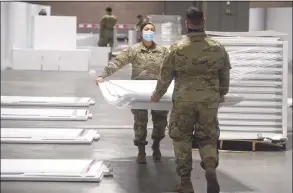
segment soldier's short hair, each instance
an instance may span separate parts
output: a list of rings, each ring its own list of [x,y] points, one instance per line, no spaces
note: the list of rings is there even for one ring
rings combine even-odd
[[[107,7],[106,10],[106,12],[112,12],[112,8],[111,7]]]
[[[195,26],[201,25],[204,18],[204,15],[202,10],[194,6],[192,6],[187,9],[186,18],[189,23],[193,25],[197,25]]]
[[[143,31],[143,28],[147,25],[149,24],[153,26],[154,28],[155,30],[155,28],[154,24],[153,24],[149,22],[150,23],[143,23],[140,27],[140,31]]]
[[[140,15],[137,15],[137,18],[140,19],[142,18],[142,15],[138,14]]]

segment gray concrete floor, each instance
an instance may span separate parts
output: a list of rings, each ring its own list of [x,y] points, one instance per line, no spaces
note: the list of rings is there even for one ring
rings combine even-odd
[[[171,141],[167,135],[162,144],[162,153],[164,157],[162,163],[153,163],[152,159],[148,156],[148,164],[144,166],[135,164],[136,149],[133,145],[133,131],[129,129],[100,129],[101,140],[90,145],[29,145],[1,144],[1,158],[12,159],[28,158],[45,159],[82,159],[93,158],[105,160],[110,160],[114,169],[114,178],[105,179],[100,183],[65,183],[43,182],[1,182],[1,192],[6,193],[69,193],[90,193],[94,192],[103,193],[156,193],[171,192],[178,179],[175,172],[174,155]],[[105,103],[100,93],[99,88],[95,85],[94,78],[86,73],[74,73],[3,71],[1,75],[1,95],[64,96],[88,96],[96,99],[96,105],[90,109],[94,115],[92,120],[82,122],[20,121],[1,121],[1,127],[65,127],[97,125],[122,125],[131,126],[133,121],[129,110],[119,110]],[[292,136],[290,133],[287,152],[256,152],[234,153],[221,153],[218,174],[222,192],[231,193],[241,192],[270,193],[287,193],[292,192]],[[198,152],[193,152],[194,168],[192,175],[193,182],[197,193],[204,193],[206,184],[203,171],[199,165],[199,157]],[[128,67],[110,78],[121,79],[129,79]],[[288,128],[292,132],[292,113],[290,108],[288,115],[289,119]],[[292,70],[290,70],[288,82],[292,83]],[[151,150],[149,145],[146,152],[151,156]],[[291,83],[288,95],[292,96]]]

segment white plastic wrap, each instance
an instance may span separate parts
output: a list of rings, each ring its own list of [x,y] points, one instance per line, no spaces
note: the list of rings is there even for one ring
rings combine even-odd
[[[158,103],[150,102],[150,98],[155,88],[157,81],[153,80],[111,80],[100,84],[100,88],[105,100],[110,104],[114,105],[117,108],[124,108],[141,109],[164,110],[171,110],[172,106],[172,95],[174,86],[174,82],[172,82],[167,92]],[[226,95],[225,102],[221,105],[228,106],[234,105],[244,100],[244,97],[240,97],[236,95]]]

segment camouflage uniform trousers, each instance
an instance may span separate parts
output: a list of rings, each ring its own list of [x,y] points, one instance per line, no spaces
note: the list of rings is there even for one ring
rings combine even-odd
[[[114,42],[114,41],[113,37],[100,37],[98,42],[98,46],[101,47],[107,47],[108,43],[110,45],[111,49],[111,51],[109,55],[109,59],[111,59],[112,55],[112,50]]]
[[[135,135],[134,144],[136,146],[143,145],[147,145],[148,142],[146,141],[147,133],[148,114],[148,110],[142,109],[132,109],[131,112],[133,113],[134,117],[134,131]],[[153,124],[153,129],[151,138],[154,140],[158,140],[158,141],[162,140],[165,136],[165,132],[167,125],[167,119],[168,111],[158,111],[152,110],[151,112]]]
[[[219,105],[219,102],[211,103],[180,102],[173,101],[173,107],[170,118],[169,129],[169,135],[172,140],[173,138],[173,143],[177,168],[177,172],[179,176],[187,176],[191,174],[192,168],[192,141],[194,137],[198,145],[201,159],[202,160],[201,165],[204,169],[204,163],[212,163],[218,166],[218,160],[219,160],[217,143],[219,138],[220,133],[218,125],[218,121],[217,117]]]

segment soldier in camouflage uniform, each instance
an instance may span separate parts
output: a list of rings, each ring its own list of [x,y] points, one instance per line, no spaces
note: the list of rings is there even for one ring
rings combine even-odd
[[[167,48],[166,48],[155,43],[153,40],[155,28],[152,24],[145,24],[143,27],[143,41],[123,51],[119,54],[105,67],[104,74],[96,79],[97,84],[103,81],[103,79],[111,75],[131,62],[132,66],[132,75],[131,79],[136,80],[157,80],[159,74],[160,66],[163,62],[164,58],[168,52]],[[137,158],[137,164],[146,164],[146,159],[145,146],[148,142],[146,141],[147,133],[148,114],[148,110],[144,109],[132,109],[131,111],[134,116],[134,132],[135,134],[134,145],[138,147],[139,152]],[[153,124],[153,128],[152,135],[153,143],[152,147],[153,151],[153,157],[155,161],[159,161],[161,158],[161,153],[159,148],[160,142],[165,136],[165,131],[167,124],[167,119],[168,111],[152,111],[151,112]]]
[[[138,15],[137,17],[138,21],[136,25],[137,33],[137,42],[143,41],[142,40],[142,31],[144,26],[148,23],[149,23],[149,18],[146,16]]]
[[[173,102],[173,107],[170,118],[169,129],[169,135],[173,140],[174,149],[177,167],[177,172],[181,179],[181,183],[177,186],[176,191],[182,193],[190,193],[194,192],[190,177],[192,169],[192,140],[194,128],[195,128],[195,139],[198,144],[200,155],[202,160],[201,165],[205,170],[205,174],[207,182],[207,193],[219,193],[220,189],[217,178],[216,171],[219,159],[218,154],[217,144],[219,136],[219,131],[217,115],[220,101],[228,92],[230,79],[230,70],[231,68],[228,54],[220,43],[207,36],[203,29],[204,21],[203,12],[195,7],[191,7],[187,11],[186,15],[187,19],[186,23],[188,30],[188,35],[172,45],[162,65],[156,88],[150,101],[157,102],[166,92],[173,78],[175,78],[175,85],[172,98]]]
[[[117,18],[112,14],[112,8],[108,7],[106,9],[106,16],[105,14],[100,22],[99,37],[98,46],[101,47],[107,47],[108,43],[112,49],[113,46],[114,38],[114,26],[115,26],[117,22]]]

